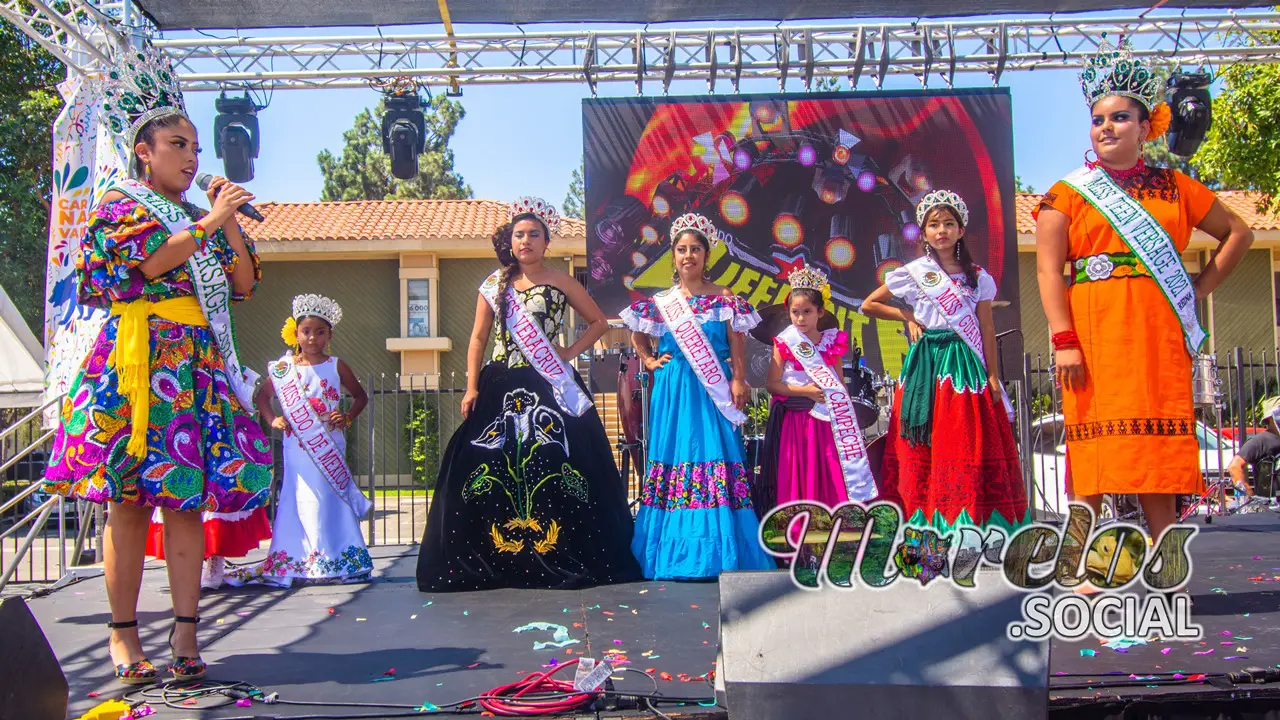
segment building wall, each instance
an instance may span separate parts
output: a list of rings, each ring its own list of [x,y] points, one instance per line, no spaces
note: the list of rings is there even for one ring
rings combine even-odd
[[[1221,357],[1238,347],[1257,352],[1264,350],[1271,354],[1275,353],[1275,319],[1273,313],[1273,277],[1271,265],[1270,249],[1250,249],[1240,264],[1213,294],[1213,349]]]

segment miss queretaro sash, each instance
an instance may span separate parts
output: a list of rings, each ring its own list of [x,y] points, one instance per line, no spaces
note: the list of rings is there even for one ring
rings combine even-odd
[[[908,263],[905,267],[916,284],[944,316],[948,325],[969,347],[988,371],[986,358],[984,353],[981,326],[975,311],[964,299],[959,288],[946,272],[930,257],[925,256]],[[1014,412],[1006,393],[1001,385],[1001,399],[1007,414],[1012,421]]]
[[[733,401],[729,378],[723,370],[715,350],[698,321],[684,293],[677,286],[654,295],[653,300],[665,324],[715,406],[735,428],[745,423],[747,419],[744,413],[736,407]]]
[[[1116,184],[1104,170],[1082,167],[1069,174],[1062,180],[1094,207],[1111,225],[1126,245],[1151,273],[1179,320],[1189,352],[1194,355],[1202,349],[1207,339],[1207,334],[1197,316],[1195,287],[1184,267],[1174,241],[1162,225],[1136,200]]]
[[[575,373],[561,357],[543,331],[526,310],[513,289],[507,288],[507,327],[526,359],[550,385],[558,405],[566,412],[576,417],[581,416],[592,407],[592,401],[577,384]],[[480,293],[498,315],[498,291],[502,270],[490,275],[479,288]]]
[[[813,383],[823,391],[830,418],[829,424],[832,430],[848,499],[854,501],[870,501],[878,494],[869,464],[865,443],[849,393],[837,373],[825,363],[815,346],[792,324],[778,336],[787,346]]]
[[[274,390],[295,439],[310,458],[317,470],[332,490],[342,499],[358,518],[365,517],[373,504],[358,487],[351,474],[341,449],[333,440],[325,419],[319,415],[303,392],[302,380],[291,357],[287,355],[268,366]]]
[[[253,397],[255,386],[260,376],[254,371],[241,365],[234,337],[234,327],[230,310],[231,292],[225,271],[215,253],[206,248],[198,251],[188,259],[187,264],[201,309],[214,336],[216,345],[223,359],[229,383],[242,408],[249,411],[253,406]],[[183,232],[191,225],[192,219],[184,208],[170,201],[136,180],[128,179],[117,182],[114,188],[143,205],[163,224],[172,236]]]

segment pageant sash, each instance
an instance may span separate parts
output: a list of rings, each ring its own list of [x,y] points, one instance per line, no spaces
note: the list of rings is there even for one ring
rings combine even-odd
[[[201,309],[215,338],[215,343],[223,359],[229,383],[233,392],[245,410],[253,408],[253,393],[260,375],[240,363],[234,335],[234,327],[230,309],[231,289],[221,262],[213,252],[207,248],[198,251],[188,259],[187,264]],[[183,232],[192,224],[192,219],[185,209],[160,195],[147,186],[135,180],[127,179],[117,182],[113,187],[144,206],[163,224],[172,236]]]
[[[697,319],[684,293],[677,286],[658,293],[653,299],[661,317],[678,346],[716,407],[735,428],[745,423],[748,418],[734,405],[729,377],[723,370],[715,350]]]
[[[948,274],[928,255],[908,263],[905,267],[920,290],[943,315],[948,325],[968,346],[975,354],[986,370],[990,372],[984,352],[981,325],[974,309],[964,299],[960,289]],[[1006,392],[1001,384],[1002,402],[1010,419],[1014,419],[1014,412]]]
[[[852,501],[870,501],[878,495],[869,464],[865,442],[848,390],[835,370],[828,366],[812,343],[792,324],[777,336],[783,341],[814,384],[823,391],[830,418],[829,424],[832,430],[848,499]]]
[[[513,289],[507,288],[507,328],[527,360],[550,385],[558,405],[566,412],[576,417],[581,416],[592,407],[592,399],[582,391],[576,381],[576,374],[560,356],[554,346],[543,331],[526,310]],[[480,293],[498,315],[498,291],[502,270],[490,275],[479,288]]]
[[[268,367],[276,396],[295,439],[311,459],[316,469],[330,487],[346,504],[359,519],[368,514],[372,504],[358,487],[348,468],[343,451],[333,440],[325,419],[319,415],[303,392],[303,383],[291,356],[287,355]]]
[[[1127,246],[1151,273],[1180,322],[1189,352],[1193,356],[1203,348],[1208,336],[1197,316],[1195,287],[1184,267],[1174,241],[1162,225],[1135,199],[1117,185],[1104,170],[1081,167],[1062,180],[1101,213]]]

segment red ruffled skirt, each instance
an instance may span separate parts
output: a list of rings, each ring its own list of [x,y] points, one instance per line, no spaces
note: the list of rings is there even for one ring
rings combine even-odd
[[[203,525],[205,537],[205,558],[216,556],[234,558],[246,556],[250,551],[258,549],[261,542],[272,538],[271,523],[264,508],[257,508],[238,520],[234,514],[230,517],[219,514],[205,513]],[[150,526],[146,546],[146,554],[160,560],[164,560],[163,537],[163,523],[153,521]]]

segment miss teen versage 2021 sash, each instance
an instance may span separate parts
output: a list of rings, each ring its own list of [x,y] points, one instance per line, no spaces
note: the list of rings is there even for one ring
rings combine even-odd
[[[576,382],[576,374],[560,356],[556,348],[526,310],[513,289],[507,288],[507,327],[526,359],[550,385],[558,405],[566,412],[576,417],[581,416],[592,407],[592,400],[582,390]],[[494,271],[478,290],[498,315],[498,291],[502,271]]]
[[[187,264],[201,309],[213,334],[217,348],[222,356],[231,388],[243,408],[253,408],[253,394],[259,375],[254,371],[240,364],[234,336],[234,326],[230,309],[231,289],[221,262],[213,251],[207,248],[198,251],[188,259]],[[192,219],[185,209],[160,195],[149,187],[135,180],[128,179],[117,182],[114,188],[146,207],[166,228],[172,236],[183,232],[191,225]]]
[[[968,346],[987,370],[987,362],[984,352],[981,326],[975,311],[964,299],[959,288],[947,273],[928,255],[908,263],[905,267],[918,287],[943,315],[948,325]],[[1002,385],[1001,399],[1008,417],[1013,420],[1014,410]]]
[[[1101,168],[1081,167],[1062,180],[1101,213],[1129,248],[1150,272],[1179,320],[1189,352],[1194,355],[1200,351],[1207,339],[1207,334],[1197,316],[1195,287],[1184,267],[1175,243],[1163,226],[1135,199],[1126,192]]]
[[[717,408],[736,428],[746,422],[747,417],[734,405],[729,378],[723,370],[713,346],[697,319],[684,293],[677,286],[658,293],[653,299],[661,317],[678,346]]]
[[[848,390],[834,369],[827,365],[815,346],[792,324],[778,336],[786,345],[814,384],[823,391],[845,486],[849,500],[865,502],[874,499],[878,494],[869,463],[865,443]]]
[[[364,517],[373,505],[356,484],[346,463],[343,451],[334,440],[324,418],[319,415],[304,393],[302,380],[291,356],[287,355],[270,365],[269,371],[275,393],[282,407],[282,412],[292,431],[292,436],[310,458],[317,470],[329,486],[347,505],[358,518]]]

